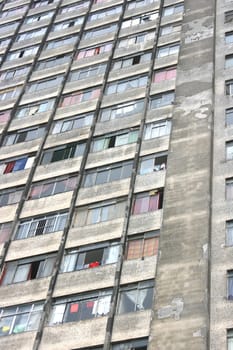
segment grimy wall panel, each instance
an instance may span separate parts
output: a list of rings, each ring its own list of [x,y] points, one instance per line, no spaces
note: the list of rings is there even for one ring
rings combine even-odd
[[[210,185],[212,150],[212,115],[213,93],[212,89],[213,73],[213,42],[215,5],[213,0],[186,0],[182,32],[181,48],[178,66],[178,73],[176,89],[176,100],[174,108],[173,125],[170,146],[166,184],[163,221],[160,244],[160,255],[157,272],[155,310],[151,325],[151,333],[149,349],[168,350],[208,350],[209,306],[209,280],[208,245],[210,226],[210,198],[211,194]]]

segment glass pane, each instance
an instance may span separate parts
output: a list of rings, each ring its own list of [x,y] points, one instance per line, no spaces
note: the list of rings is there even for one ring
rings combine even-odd
[[[98,172],[96,176],[96,179],[95,184],[97,185],[102,184],[108,182],[109,170],[105,170],[105,171]]]
[[[134,312],[135,310],[135,306],[137,298],[137,291],[135,290],[131,291],[129,291],[121,292],[120,296],[119,311],[120,315],[121,313]]]

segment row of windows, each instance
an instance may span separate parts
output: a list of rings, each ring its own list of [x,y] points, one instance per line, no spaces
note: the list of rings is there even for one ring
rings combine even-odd
[[[118,132],[113,134],[99,137],[95,139],[92,143],[91,148],[91,152],[97,152],[108,149],[133,143],[137,142],[138,134],[138,129],[133,129],[131,130],[122,132]],[[86,143],[82,142],[67,144],[63,146],[56,147],[43,152],[42,158],[40,164],[44,165],[67,159],[73,158],[77,157],[82,156],[85,148],[85,144]],[[5,161],[0,164],[0,174],[7,174],[29,168],[32,166],[34,160],[34,156],[25,156],[19,159],[9,160]],[[164,136],[169,135],[171,127],[171,121],[168,120],[151,123],[146,125],[143,139],[147,140]],[[228,152],[230,152],[230,147],[228,147]]]
[[[144,108],[144,100],[136,100],[112,106],[107,108],[101,109],[99,117],[99,122],[104,122],[109,120],[126,117],[135,114],[142,112]],[[54,122],[52,130],[52,134],[55,133],[67,131],[78,127],[89,126],[93,118],[93,114],[89,114],[85,115],[75,116],[75,117]],[[42,113],[51,111],[54,105],[54,99],[38,102],[21,107],[18,108],[15,114],[15,118],[19,119],[28,117],[32,117]],[[162,107],[171,104],[174,100],[174,92],[166,92],[151,97],[149,107],[151,109]],[[169,77],[174,77],[176,73],[172,68],[171,70],[167,70],[159,71],[155,74],[154,79],[157,83]],[[8,120],[10,111],[6,111],[1,113],[0,118],[3,121]],[[70,99],[72,101],[73,94],[67,95],[61,103],[61,104]],[[92,90],[92,95],[93,93],[97,90]]]
[[[74,226],[77,220],[78,226],[90,225],[115,219],[124,215],[126,203],[125,198],[122,199],[105,201],[84,207],[77,211],[74,220]],[[21,239],[46,234],[57,231],[63,230],[65,226],[67,217],[67,213],[59,213],[25,220],[20,223],[15,236],[15,239]],[[163,189],[157,189],[152,191],[139,193],[134,195],[132,210],[132,215],[137,215],[162,209],[163,203]],[[10,233],[11,228],[11,224],[2,224],[0,227],[0,242],[2,242],[8,238]]]
[[[88,187],[122,179],[130,177],[133,163],[131,160],[127,162],[118,163],[107,167],[101,167],[97,169],[86,171],[83,182],[83,187]],[[75,188],[77,177],[71,176],[67,178],[62,177],[56,179],[46,180],[32,185],[27,199],[36,199],[54,195],[60,193],[71,191]],[[143,175],[167,169],[166,168],[167,156],[163,153],[141,157],[139,164],[138,174]],[[0,191],[0,207],[17,203],[20,201],[23,191],[23,187],[19,187]]]
[[[89,293],[57,299],[53,303],[51,312],[49,317],[48,324],[51,325],[70,322],[76,322],[82,320],[90,319],[103,316],[108,315],[110,309],[110,305],[112,294],[112,289],[107,289]],[[11,334],[16,334],[37,329],[40,319],[42,313],[43,305],[42,303],[36,303],[32,304],[27,304],[0,309],[0,336],[5,336]],[[121,287],[119,295],[117,312],[121,314],[140,311],[152,308],[152,303],[154,286],[153,282],[149,280],[135,284],[123,286]]]
[[[117,28],[117,24],[112,24],[94,29],[90,29],[83,33],[82,39],[88,39],[108,34],[109,33],[115,32]],[[77,35],[73,36],[68,36],[46,42],[43,49],[50,49],[58,47],[65,45],[73,44],[77,40],[78,36]],[[157,17],[158,13],[153,13],[149,14],[145,14],[122,22],[122,28],[126,28],[130,26],[136,25],[140,23],[145,23],[153,20]],[[32,46],[32,47],[20,49],[20,50],[9,53],[6,58],[7,61],[28,56],[35,55],[38,50],[38,46]],[[46,28],[41,28],[34,31],[28,32],[23,33],[17,36],[16,41],[19,42],[42,36],[46,33]],[[75,20],[69,20],[61,23],[55,24],[52,30],[53,31],[63,30],[70,27],[80,24],[82,20],[82,17],[80,17]],[[166,28],[162,28],[161,35],[169,34],[170,29]],[[118,47],[123,47],[126,39],[120,39]],[[13,25],[8,25],[5,29],[9,30]],[[135,42],[127,41],[128,45],[133,44]],[[149,40],[151,38],[146,36],[146,40]],[[138,35],[133,35],[132,37],[138,37]],[[177,31],[181,28],[178,26]],[[153,31],[153,36],[151,39],[155,36]],[[142,36],[141,32],[139,35]]]
[[[120,13],[122,9],[122,6],[114,6],[106,9],[97,11],[91,14],[88,18],[89,21],[105,18],[106,16],[110,16],[114,14]],[[72,5],[60,8],[58,14],[63,14],[76,11],[82,8],[87,8],[89,5],[89,1],[81,1],[76,4],[72,4]],[[53,11],[50,11],[42,13],[36,14],[32,16],[27,17],[24,22],[25,24],[39,22],[51,18],[53,14]],[[182,13],[184,9],[183,3],[179,3],[171,6],[164,7],[163,11],[162,16],[168,16],[180,13]],[[13,16],[26,11],[27,7],[25,5],[12,8],[2,12],[0,18],[8,17]],[[127,9],[132,9],[139,8],[148,4],[153,3],[154,0],[141,0],[136,2],[132,1],[127,5]],[[33,3],[31,8],[35,8],[48,5],[57,2],[57,0],[44,0],[46,1],[37,2]],[[98,0],[93,2],[96,3],[102,0]],[[153,20],[158,17],[154,17]]]
[[[66,250],[64,254],[60,269],[60,273],[63,273],[98,267],[115,263],[118,261],[120,246],[120,241],[115,241],[113,242],[107,242],[99,243],[82,247],[78,247]],[[54,267],[56,255],[52,254],[47,254],[18,260],[5,263],[5,265],[1,275],[0,282],[1,285],[7,285],[50,276]],[[157,255],[158,251],[158,246],[159,240],[157,230],[128,238],[124,260],[142,259]]]
[[[147,75],[142,76],[138,76],[130,78],[127,78],[107,84],[105,95],[109,95],[115,93],[121,93],[134,88],[145,87],[147,83]],[[65,106],[86,101],[91,99],[98,98],[100,92],[100,88],[96,88],[88,89],[63,96],[61,101],[60,106]],[[26,87],[26,93],[30,93],[40,91],[51,88],[56,88],[62,83],[63,79],[62,74],[57,76],[37,81],[30,84]],[[100,74],[104,73],[106,67],[105,63],[97,65],[71,72],[68,78],[68,82],[76,81],[88,78]],[[152,83],[158,83],[162,81],[175,79],[176,75],[176,67],[169,67],[154,72]],[[21,90],[20,86],[15,88],[10,88],[1,92],[0,93],[0,100],[8,100],[17,97]],[[2,75],[8,79],[13,76],[18,78],[25,69],[20,69],[12,71],[6,72]],[[136,56],[125,60],[121,63],[129,63],[138,64],[135,63],[139,56]]]
[[[144,42],[150,40],[154,38],[154,32],[149,32],[147,33],[142,33],[130,36],[126,38],[120,39],[118,45],[119,48],[125,48],[131,45]],[[109,52],[112,47],[112,42],[107,44],[102,44],[98,46],[88,48],[79,50],[74,60],[79,60],[83,58],[98,55],[105,52]],[[7,55],[6,60],[9,61],[31,56],[36,54],[38,50],[39,46],[33,46],[11,52]],[[158,58],[176,54],[179,52],[180,43],[174,43],[164,46],[158,47],[156,55]],[[46,43],[45,49],[53,49],[64,45],[73,44],[77,40],[77,36],[70,37],[64,37],[61,39],[54,40]],[[54,58],[44,61],[38,63],[35,69],[42,69],[44,64],[47,68],[53,65],[52,64],[51,61],[57,65],[64,63],[69,61],[69,55],[62,55],[62,59],[58,61]],[[61,57],[61,56],[58,56],[58,60]],[[45,65],[48,64],[48,66]]]

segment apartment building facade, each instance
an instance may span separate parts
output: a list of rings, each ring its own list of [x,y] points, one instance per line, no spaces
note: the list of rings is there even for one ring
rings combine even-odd
[[[165,350],[169,349],[214,350],[233,349],[233,320],[232,316],[233,282],[233,214],[231,209],[233,176],[233,133],[233,1],[149,0],[39,0],[6,1],[0,2],[0,126],[1,130],[0,169],[0,348],[6,350],[85,350]]]

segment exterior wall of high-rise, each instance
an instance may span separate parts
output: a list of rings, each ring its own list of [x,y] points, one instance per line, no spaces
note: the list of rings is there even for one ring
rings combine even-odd
[[[16,1],[7,0],[0,3],[0,258],[0,348],[7,350],[89,350],[216,349],[231,350],[231,284],[233,296],[233,269],[231,263],[233,236],[231,232],[231,162],[232,158],[231,131],[233,123],[231,73],[232,2],[176,0],[106,0],[66,0]],[[225,114],[229,123],[225,128]],[[228,230],[226,244],[225,226]]]

